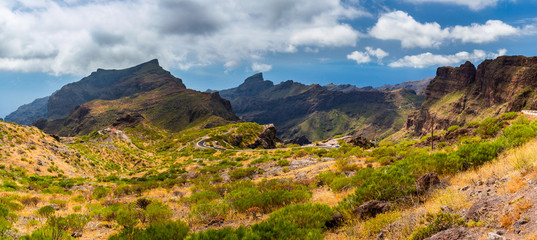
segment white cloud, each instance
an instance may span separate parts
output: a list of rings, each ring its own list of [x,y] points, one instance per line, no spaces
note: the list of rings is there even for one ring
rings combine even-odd
[[[488,52],[488,53],[482,50],[475,50],[471,53],[464,51],[451,55],[436,55],[429,52],[423,53],[423,54],[407,56],[389,64],[390,67],[404,67],[423,68],[432,66],[437,65],[451,65],[459,63],[463,61],[477,61],[482,60],[486,58],[495,58],[499,56],[504,55],[508,51],[505,49],[499,49],[498,53]]]
[[[498,40],[498,38],[506,36],[514,35],[519,33],[520,29],[513,27],[498,20],[489,20],[483,25],[475,24],[475,23],[470,26],[456,26],[451,29],[451,37],[454,39],[459,39],[463,42],[482,43],[494,41]]]
[[[383,40],[396,40],[401,41],[401,46],[405,48],[419,47],[424,48],[435,48],[448,41],[452,41],[459,40],[465,43],[485,43],[495,41],[502,37],[523,34],[524,31],[509,25],[499,20],[488,20],[484,25],[474,23],[469,26],[458,26],[442,28],[437,22],[427,23],[422,23],[418,22],[406,12],[399,11],[395,11],[381,15],[375,26],[370,29],[369,34],[373,37]],[[529,24],[525,29],[532,29]]]
[[[359,33],[350,26],[345,24],[332,27],[320,27],[307,29],[297,32],[291,36],[291,44],[295,45],[314,46],[324,47],[329,46],[334,46],[338,47],[345,46],[354,46],[358,38]]]
[[[236,67],[237,63],[253,62],[267,53],[294,52],[303,48],[317,49],[327,47],[354,46],[361,34],[342,21],[370,15],[365,12],[336,0],[298,0],[294,1],[280,0],[261,1],[239,0],[220,1],[212,0],[124,0],[111,1],[97,0],[92,1],[70,0],[57,1],[49,0],[7,0],[0,3],[0,70],[17,71],[39,71],[54,74],[72,74],[85,75],[97,68],[118,68],[130,66],[156,57],[164,67],[179,67],[183,69],[212,64],[221,64],[228,68]]]
[[[387,40],[397,40],[401,41],[401,45],[406,48],[415,47],[420,47],[424,48],[429,47],[438,47],[442,42],[445,39],[449,36],[449,31],[441,28],[441,26],[437,23],[425,23],[423,24],[416,21],[406,13],[401,11],[396,11],[394,12],[386,13],[379,18],[377,24],[369,31],[370,35],[378,39]]]
[[[362,63],[366,63],[371,62],[371,58],[368,54],[364,52],[355,51],[348,55],[347,54],[347,59],[356,61],[358,64]]]
[[[356,61],[358,64],[371,62],[372,61],[372,57],[376,57],[378,62],[381,63],[382,59],[390,54],[379,48],[375,49],[371,47],[366,47],[364,52],[355,51],[350,54],[347,55],[347,59]]]
[[[272,69],[272,65],[257,63],[258,62],[254,62],[252,65],[252,71],[257,72],[267,72],[271,70]]]
[[[386,57],[390,54],[381,49],[380,48],[374,49],[371,47],[366,47],[365,49],[369,55],[374,56],[380,61],[385,57]]]
[[[473,10],[479,10],[483,9],[487,7],[496,6],[499,1],[500,0],[406,0],[407,2],[418,3],[431,2],[440,3],[453,4],[465,6]]]

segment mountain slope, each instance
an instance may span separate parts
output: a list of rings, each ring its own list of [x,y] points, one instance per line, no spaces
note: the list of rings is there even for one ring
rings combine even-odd
[[[414,113],[407,119],[406,129],[417,134],[424,134],[433,126],[437,129],[445,129],[452,125],[460,125],[475,120],[496,115],[507,112],[537,108],[537,63],[537,57],[511,56],[501,56],[496,59],[483,61],[477,68],[471,63],[467,62],[458,67],[444,67],[438,68],[436,76],[427,87],[425,93],[426,99],[420,111]]]
[[[379,137],[388,135],[398,128],[402,127],[408,113],[419,106],[421,102],[421,97],[416,97],[412,90],[399,90],[390,92],[376,91],[353,91],[349,92],[331,91],[318,85],[306,85],[289,80],[276,85],[269,81],[265,81],[261,73],[248,77],[239,87],[221,91],[221,96],[229,100],[236,114],[246,121],[251,121],[263,124],[273,123],[278,130],[281,137],[288,139],[304,136],[311,140],[322,140],[340,134],[355,132],[371,137]]]
[[[5,121],[12,122],[25,125],[30,125],[38,119],[47,117],[48,109],[47,105],[48,103],[49,97],[45,97],[43,98],[39,98],[35,100],[31,103],[20,106],[15,112],[13,112],[5,117]]]
[[[71,177],[79,177],[94,173],[87,165],[88,159],[84,158],[77,152],[61,143],[56,139],[33,127],[23,126],[11,123],[0,121],[0,158],[3,168],[18,168],[29,174],[46,175],[51,175],[62,174]]]
[[[160,67],[157,59],[130,68],[121,70],[107,70],[99,69],[95,72],[77,82],[65,85],[59,90],[52,94],[48,102],[48,111],[47,118],[52,120],[65,117],[69,114],[69,111],[79,105],[96,99],[107,100],[113,100],[132,95],[137,93],[150,91],[163,86],[173,86],[179,88],[186,88],[180,79],[175,77]]]
[[[124,126],[133,127],[143,122],[172,132],[176,132],[192,126],[214,126],[239,120],[234,114],[228,101],[223,99],[216,93],[210,94],[186,89],[180,78],[176,78],[159,66],[158,61],[154,60],[134,67],[122,70],[99,70],[77,82],[66,85],[52,95],[48,102],[48,119],[41,119],[35,122],[35,125],[49,133],[65,136],[83,135],[108,127],[115,127]],[[66,117],[58,118],[66,114]]]

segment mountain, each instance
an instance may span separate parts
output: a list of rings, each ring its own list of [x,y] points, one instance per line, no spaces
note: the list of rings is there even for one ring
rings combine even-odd
[[[396,131],[403,126],[404,121],[410,112],[419,107],[423,98],[415,94],[412,90],[402,89],[391,91],[372,91],[368,88],[364,91],[331,91],[317,84],[306,85],[289,80],[276,85],[271,81],[264,80],[262,73],[258,73],[246,79],[243,84],[235,88],[220,91],[220,95],[230,101],[235,113],[245,121],[252,121],[261,124],[273,123],[276,127],[280,136],[285,139],[290,139],[305,136],[310,140],[322,140],[336,135],[354,132],[369,137],[377,137],[386,136]]]
[[[159,65],[158,60],[155,59],[131,68],[120,70],[107,70],[99,69],[95,72],[77,82],[66,85],[51,95],[47,105],[48,109],[47,118],[52,120],[65,117],[69,114],[72,109],[79,105],[96,99],[107,100],[113,100],[143,92],[147,92],[165,86],[169,87],[171,86],[184,89],[186,88],[181,79],[175,77],[163,69]]]
[[[419,135],[427,132],[433,126],[437,129],[445,129],[453,125],[459,125],[483,118],[497,115],[502,113],[537,108],[537,57],[511,56],[502,56],[492,60],[485,60],[476,68],[471,62],[467,62],[457,67],[441,67],[437,69],[436,76],[427,87],[425,93],[425,101],[420,110],[412,114],[407,120],[406,129]]]
[[[239,120],[232,111],[230,103],[220,97],[218,93],[204,93],[192,90],[186,88],[181,79],[175,77],[161,67],[157,60],[153,60],[131,68],[120,70],[107,70],[99,69],[77,82],[66,85],[46,99],[40,101],[41,105],[33,104],[38,109],[47,109],[45,118],[35,121],[35,125],[49,133],[64,136],[71,136],[87,134],[108,127],[128,126],[134,127],[142,123],[174,132],[195,126],[214,126]],[[13,119],[23,117],[21,110],[10,115]],[[33,119],[29,117],[25,119],[26,123]]]
[[[375,89],[371,87],[367,87],[359,88],[353,85],[348,84],[336,85],[332,83],[325,85],[322,87],[324,88],[331,91],[338,91],[346,93],[352,92],[367,91],[371,91]]]
[[[414,90],[417,94],[418,95],[425,95],[425,90],[428,85],[432,80],[435,77],[431,77],[420,80],[412,81],[407,81],[399,84],[391,85],[386,85],[379,87],[375,89],[382,90],[389,90],[387,91],[405,88]]]
[[[43,98],[39,98],[35,100],[31,103],[20,106],[16,111],[10,114],[5,117],[5,121],[17,123],[25,125],[30,125],[38,119],[47,117],[48,110],[47,103],[48,105],[49,96]]]

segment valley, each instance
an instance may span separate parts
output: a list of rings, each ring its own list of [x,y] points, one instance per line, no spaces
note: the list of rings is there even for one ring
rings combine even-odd
[[[535,206],[536,160],[532,157],[537,149],[537,124],[533,115],[536,57],[504,56],[474,66],[470,61],[458,67],[440,67],[435,78],[377,89],[332,85],[323,87],[288,81],[276,85],[259,74],[249,77],[239,87],[217,92],[201,92],[189,89],[154,60],[123,70],[98,70],[77,82],[66,85],[51,96],[23,106],[0,123],[0,237],[7,239],[536,239]],[[413,87],[426,85],[421,96]]]

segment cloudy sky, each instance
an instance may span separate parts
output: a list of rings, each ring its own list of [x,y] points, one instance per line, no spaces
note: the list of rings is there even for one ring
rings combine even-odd
[[[457,66],[468,59],[477,65],[483,60],[501,55],[537,56],[537,1],[530,0],[315,0],[53,0],[0,0],[0,117],[12,112],[20,105],[50,94],[66,83],[76,81],[99,68],[116,69],[128,67],[157,58],[162,66],[184,81],[187,87],[199,90],[233,88],[255,72],[264,72],[265,78],[278,82],[290,79],[308,84],[348,83],[360,86],[377,86],[434,76],[437,67],[446,65]]]

